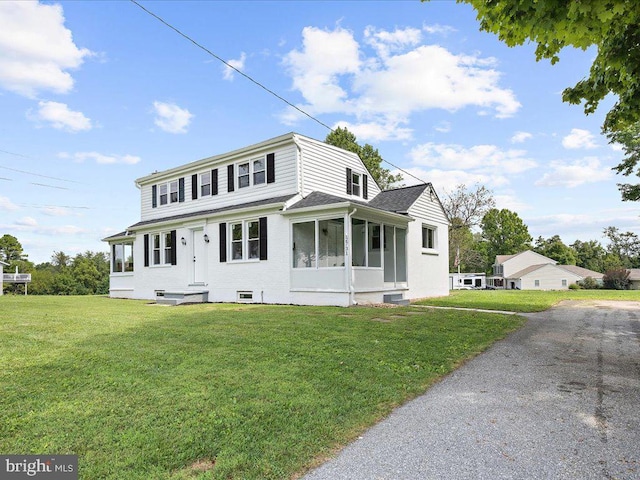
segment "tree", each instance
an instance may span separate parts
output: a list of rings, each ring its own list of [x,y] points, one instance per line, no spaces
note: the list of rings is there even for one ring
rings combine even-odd
[[[640,267],[640,240],[637,234],[630,232],[621,233],[617,227],[610,226],[604,229],[604,236],[609,239],[609,244],[607,248],[608,252],[618,257],[625,268],[635,268]]]
[[[496,255],[503,255],[514,254],[531,248],[531,244],[532,238],[529,233],[528,228],[517,214],[507,209],[498,210],[494,208],[488,211],[483,218],[481,222],[482,234],[483,239],[487,242],[487,253],[490,260],[494,259]]]
[[[325,141],[326,143],[346,150],[357,154],[363,162],[381,189],[387,189],[396,183],[402,181],[402,174],[392,175],[390,171],[380,166],[383,160],[377,149],[368,144],[361,146],[357,143],[356,136],[346,128],[338,127],[326,136]]]
[[[617,144],[621,145],[625,157],[621,163],[613,168],[617,173],[628,177],[632,175],[640,177],[640,166],[640,123],[635,123],[620,130],[608,132],[607,135],[610,144]],[[619,183],[618,187],[621,193],[623,201],[640,201],[640,184]]]
[[[605,274],[603,278],[603,285],[605,289],[623,290],[628,288],[630,272],[627,269],[621,268],[616,269],[608,270]]]
[[[576,257],[573,249],[563,243],[561,239],[558,235],[554,235],[554,236],[546,240],[542,237],[538,237],[535,243],[534,250],[535,252],[557,261],[562,265],[576,265]]]
[[[460,271],[468,272],[473,271],[484,271],[487,267],[486,250],[479,248],[480,243],[474,239],[472,228],[478,226],[486,212],[495,207],[495,202],[491,190],[478,184],[472,189],[467,189],[466,185],[460,184],[451,193],[446,191],[443,206],[450,220],[449,238],[450,272],[460,267]]]
[[[604,262],[606,251],[602,245],[598,241],[594,240],[584,242],[577,239],[573,244],[570,245],[574,252],[576,259],[576,265],[583,268],[598,272],[605,272]]]
[[[0,239],[0,261],[10,264],[15,261],[27,260],[27,256],[23,252],[23,247],[16,237],[5,233]]]

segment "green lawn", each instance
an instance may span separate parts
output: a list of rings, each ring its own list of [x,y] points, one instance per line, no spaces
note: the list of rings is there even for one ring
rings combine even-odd
[[[425,305],[474,308],[493,310],[500,310],[520,312],[537,312],[546,310],[563,300],[629,300],[640,301],[640,291],[592,290],[538,291],[516,290],[457,290],[451,292],[449,297],[432,298],[419,301],[417,304]]]
[[[318,463],[402,403],[424,391],[435,380],[523,323],[519,317],[456,311],[434,311],[417,308],[330,308],[211,304],[171,307],[98,297],[0,297],[0,413],[0,452],[22,454],[79,454],[80,479],[184,479],[198,478],[287,479]]]

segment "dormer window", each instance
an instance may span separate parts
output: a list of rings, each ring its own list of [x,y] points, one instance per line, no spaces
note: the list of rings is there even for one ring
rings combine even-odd
[[[352,173],[352,195],[360,197],[361,195],[361,178],[360,174],[354,173]]]

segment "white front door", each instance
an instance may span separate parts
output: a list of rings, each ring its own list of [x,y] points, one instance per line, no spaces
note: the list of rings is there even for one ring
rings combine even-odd
[[[192,258],[193,262],[192,269],[192,278],[194,284],[204,284],[206,281],[206,265],[204,233],[203,228],[192,230],[192,239],[193,253]]]

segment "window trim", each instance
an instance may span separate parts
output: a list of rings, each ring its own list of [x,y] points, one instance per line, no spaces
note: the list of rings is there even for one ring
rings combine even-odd
[[[438,253],[438,227],[432,225],[426,224],[422,224],[421,235],[421,244],[423,253]],[[425,246],[425,231],[431,232],[430,238],[431,242],[431,245],[429,245],[429,235],[426,239],[427,243]]]
[[[131,275],[135,272],[134,247],[134,240],[124,241],[116,242],[111,244],[111,274],[122,275]],[[116,253],[116,249],[120,245],[123,249],[122,253],[123,255],[122,262],[122,266],[120,270],[116,270],[116,262],[117,258]],[[131,260],[131,269],[129,270],[126,269],[127,261],[127,251],[128,247],[130,248]]]

